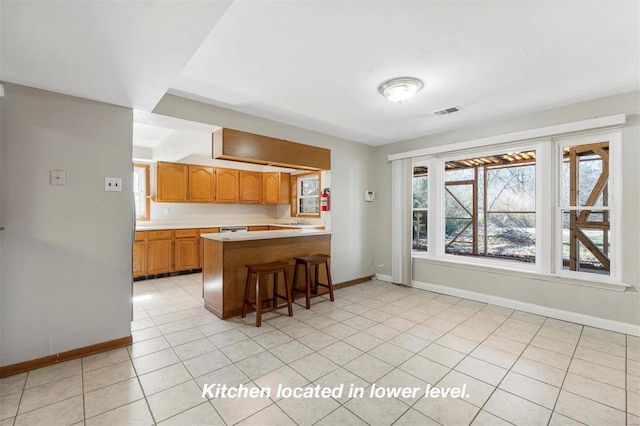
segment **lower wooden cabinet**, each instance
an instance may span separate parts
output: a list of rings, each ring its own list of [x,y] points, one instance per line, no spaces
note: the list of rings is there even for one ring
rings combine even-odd
[[[199,241],[197,229],[184,229],[182,230],[175,230],[174,253],[175,262],[174,267],[174,271],[181,271],[195,269],[199,269]]]
[[[135,239],[133,247],[133,278],[146,276],[198,269],[202,268],[202,259],[200,239],[200,229],[179,229],[177,230],[138,231],[135,235]],[[204,233],[218,232],[218,228],[208,229]]]
[[[150,275],[172,272],[173,268],[173,230],[163,230],[159,231],[147,231],[147,238],[148,242],[147,247],[147,273]]]
[[[135,232],[135,239],[133,247],[133,277],[138,277],[142,276],[147,275],[147,247],[146,232]]]

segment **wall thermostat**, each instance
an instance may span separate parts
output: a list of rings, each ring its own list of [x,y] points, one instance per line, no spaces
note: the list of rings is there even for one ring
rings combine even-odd
[[[375,192],[371,190],[366,190],[364,193],[364,200],[367,202],[373,202],[375,199]]]

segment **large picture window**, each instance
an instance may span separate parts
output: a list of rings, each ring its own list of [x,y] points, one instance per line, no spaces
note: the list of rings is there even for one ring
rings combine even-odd
[[[536,245],[536,151],[527,151],[452,160],[444,162],[444,216],[445,222],[444,247],[447,254],[488,257],[535,263]]]
[[[455,262],[469,268],[498,268],[513,274],[533,273],[587,285],[622,287],[622,274],[621,183],[620,130],[606,130],[518,142],[507,142],[473,148],[471,144],[451,152],[438,151],[432,148],[414,151],[412,181],[412,215],[412,257],[419,262]],[[401,188],[404,177],[394,175],[393,179]]]

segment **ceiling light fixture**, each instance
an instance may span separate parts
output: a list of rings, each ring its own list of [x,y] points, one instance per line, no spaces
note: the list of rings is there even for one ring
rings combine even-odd
[[[388,80],[384,82],[378,87],[378,91],[389,100],[396,103],[400,103],[414,96],[423,86],[423,82],[417,78],[409,77],[401,77]]]

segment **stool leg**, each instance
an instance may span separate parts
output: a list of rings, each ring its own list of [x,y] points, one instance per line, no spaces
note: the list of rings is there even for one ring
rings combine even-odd
[[[259,273],[257,274],[256,285],[256,327],[260,327],[261,325],[262,304],[261,289],[261,274]]]
[[[299,289],[297,288],[298,278],[298,264],[297,261],[294,265],[294,270],[293,281],[291,287],[291,289],[292,297],[295,298],[295,291]]]
[[[319,265],[317,264],[315,265],[314,266],[314,278],[313,291],[312,291],[314,295],[317,295],[318,291],[319,269]]]
[[[292,301],[292,295],[290,291],[289,290],[289,286],[287,280],[287,278],[286,269],[282,271],[284,280],[285,294],[287,299],[288,313],[291,318],[293,316]]]
[[[309,263],[306,263],[305,268],[305,274],[306,296],[306,309],[310,309],[311,289],[311,284],[310,267]]]
[[[329,260],[328,259],[325,263],[327,274],[327,281],[329,289],[330,295],[330,299],[333,303],[334,299],[335,301],[334,296],[333,287],[332,282],[330,268],[329,264]]]
[[[250,284],[252,273],[248,271],[245,286],[244,298],[242,312],[241,318],[245,318],[247,313],[247,306],[250,302],[249,303]]]
[[[273,274],[273,297],[272,306],[273,308],[277,307],[278,303],[277,299],[278,291],[278,274],[277,272]]]

